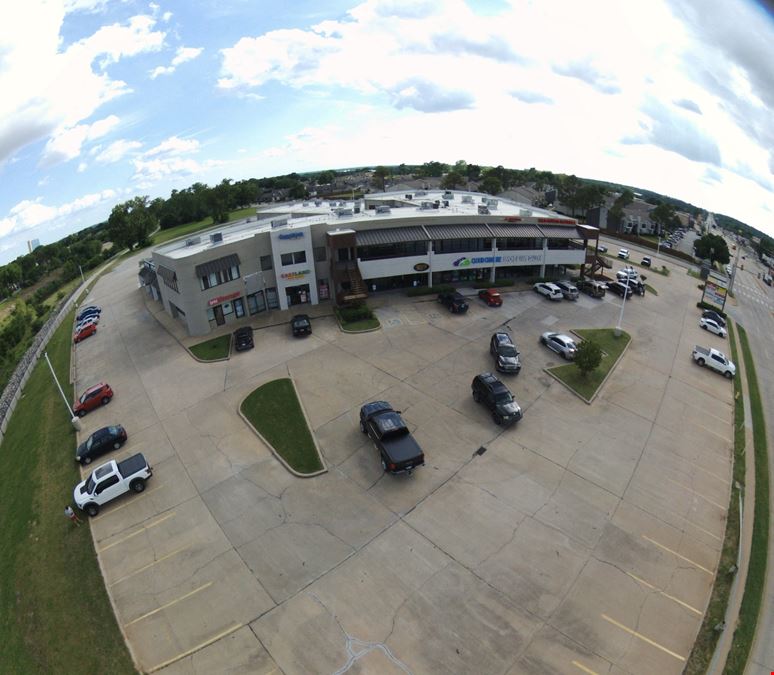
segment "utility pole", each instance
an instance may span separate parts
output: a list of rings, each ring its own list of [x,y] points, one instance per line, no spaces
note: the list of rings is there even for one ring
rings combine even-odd
[[[741,245],[737,243],[736,254],[733,265],[731,277],[728,290],[729,296],[733,292],[733,288],[737,271],[738,260],[740,253],[741,249]]]
[[[72,410],[56,375],[47,353],[45,350],[44,356],[47,363],[51,372],[53,378],[61,395],[63,401],[66,407],[68,414],[68,416],[72,418]]]

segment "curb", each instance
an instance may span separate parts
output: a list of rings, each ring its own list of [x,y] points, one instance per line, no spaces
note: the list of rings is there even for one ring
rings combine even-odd
[[[237,407],[237,413],[247,425],[256,435],[270,450],[276,459],[293,475],[300,478],[312,478],[328,472],[327,466],[316,439],[309,424],[305,409],[298,394],[293,378],[289,376],[295,394],[301,408],[304,420],[308,427],[319,459],[323,468],[313,473],[301,473],[291,467],[287,462],[277,451],[271,443],[259,432],[242,412],[241,408],[244,401],[254,392],[251,392],[240,401]]]

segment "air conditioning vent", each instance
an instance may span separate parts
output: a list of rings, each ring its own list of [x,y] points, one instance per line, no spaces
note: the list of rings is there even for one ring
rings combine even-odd
[[[196,236],[198,237],[194,237],[186,239],[185,244],[187,246],[192,246],[200,243],[201,241],[201,236]]]
[[[529,217],[533,214],[530,210],[526,209],[520,209],[519,211],[519,215],[525,217]]]
[[[223,240],[223,233],[219,232],[217,233],[210,234],[210,242],[213,244],[221,243]]]
[[[463,195],[462,198],[462,203],[468,204],[472,204],[473,202],[473,197],[470,195]]]
[[[353,214],[353,209],[349,208],[341,208],[337,210],[337,212],[338,217],[352,216]]]
[[[481,204],[479,205],[478,206],[478,214],[481,215],[487,215],[491,212],[489,212],[489,208],[484,204]]]
[[[387,214],[391,213],[391,210],[389,206],[385,205],[378,205],[375,210],[376,214]]]
[[[271,220],[271,227],[273,228],[277,228],[285,226],[288,224],[288,219],[284,218],[286,219],[279,219]]]

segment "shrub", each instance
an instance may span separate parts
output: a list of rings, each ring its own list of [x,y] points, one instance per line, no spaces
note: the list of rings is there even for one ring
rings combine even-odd
[[[584,340],[579,344],[575,358],[575,364],[581,372],[584,377],[585,377],[600,365],[602,358],[602,351],[599,345],[593,340]]]
[[[373,311],[364,303],[357,303],[339,308],[339,314],[342,320],[347,323],[373,318]]]

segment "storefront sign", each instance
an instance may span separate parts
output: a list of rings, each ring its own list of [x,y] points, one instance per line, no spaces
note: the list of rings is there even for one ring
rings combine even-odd
[[[213,298],[208,301],[208,306],[211,307],[215,306],[227,301],[240,297],[241,293],[240,291],[237,291],[226,295]]]
[[[429,269],[429,264],[422,262],[421,262],[414,265],[413,269],[418,272],[423,272]]]
[[[297,280],[301,279],[307,275],[310,274],[310,270],[304,270],[300,271],[283,273],[280,276],[282,279],[290,281]]]
[[[543,261],[543,252],[537,253],[510,255],[497,255],[470,257],[460,257],[452,262],[453,267],[469,267],[479,265],[503,265],[526,264],[541,264]]]
[[[282,240],[287,240],[294,239],[303,238],[304,233],[300,231],[292,232],[279,234],[278,238]]]
[[[727,294],[727,289],[719,283],[708,280],[705,283],[705,289],[703,301],[711,303],[722,309],[724,308]]]

